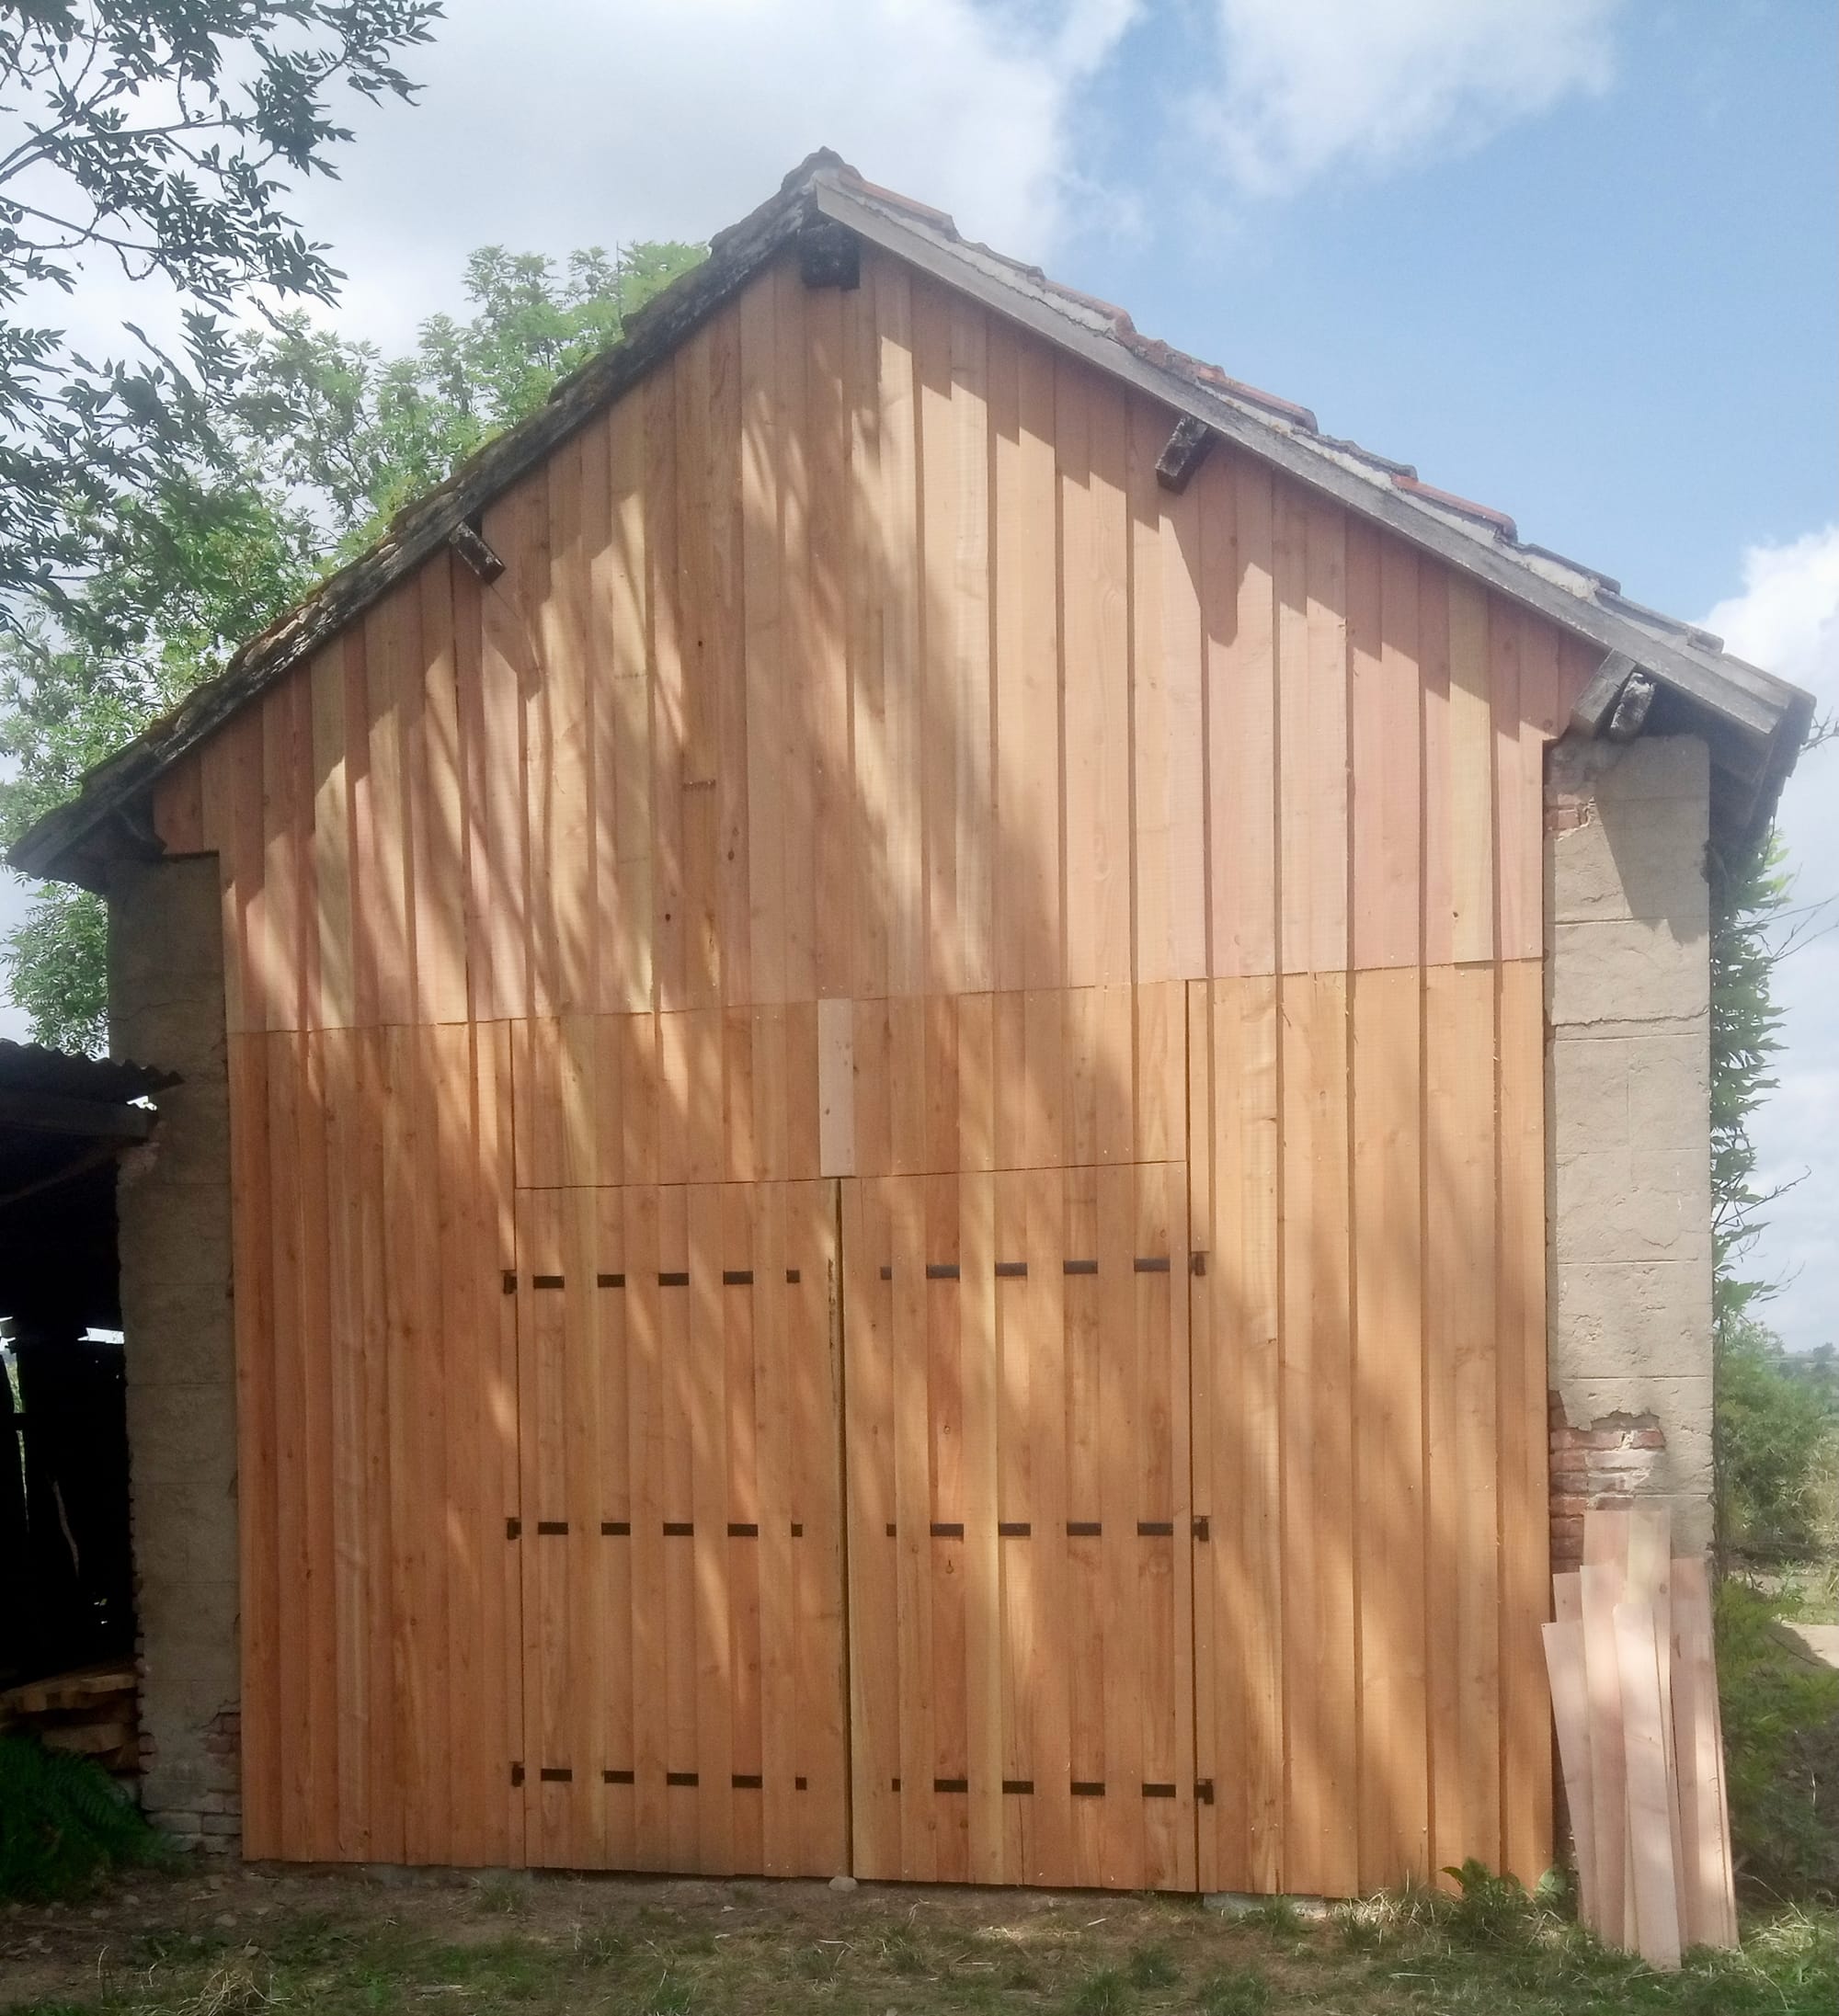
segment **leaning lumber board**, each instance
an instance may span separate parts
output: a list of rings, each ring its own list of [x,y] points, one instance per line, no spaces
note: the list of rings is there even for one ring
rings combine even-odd
[[[1673,1599],[1675,1750],[1680,1764],[1684,1855],[1682,1892],[1683,1937],[1689,1945],[1733,1946],[1738,1940],[1708,1573],[1703,1560],[1681,1558],[1673,1563]]]
[[[1669,1817],[1675,1871],[1681,1866],[1682,1848],[1672,1695],[1671,1512],[1663,1502],[1635,1505],[1629,1515],[1629,1558],[1627,1599],[1633,1603],[1651,1603],[1655,1615],[1662,1738],[1666,1750]]]
[[[1621,1569],[1610,1563],[1587,1563],[1581,1572],[1591,1754],[1589,1823],[1593,1833],[1593,1859],[1597,1885],[1596,1926],[1605,1942],[1621,1944],[1627,1927],[1627,1831],[1621,1693],[1613,1612],[1623,1592]]]
[[[1574,1570],[1553,1575],[1554,1615],[1558,1623],[1582,1624],[1582,1598],[1581,1574]]]
[[[1669,1811],[1668,1776],[1660,1681],[1656,1613],[1651,1602],[1622,1602],[1614,1607],[1614,1625],[1620,1674],[1630,1843],[1632,1847],[1638,1950],[1649,1965],[1660,1969],[1677,1969],[1681,1956],[1678,1903]]]
[[[1590,1705],[1585,1664],[1584,1629],[1580,1618],[1545,1623],[1542,1627],[1566,1797],[1571,1818],[1581,1920],[1589,1930],[1600,1931],[1593,1828],[1591,1824],[1591,1782]],[[1554,1579],[1575,1583],[1576,1577],[1560,1577]]]

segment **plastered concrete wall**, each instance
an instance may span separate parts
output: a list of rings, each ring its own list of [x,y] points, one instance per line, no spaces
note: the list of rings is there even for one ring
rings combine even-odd
[[[214,860],[118,866],[109,887],[109,1023],[113,1054],[180,1073],[184,1083],[159,1097],[160,1122],[151,1141],[121,1161],[118,1192],[134,1556],[141,1642],[142,1798],[151,1817],[183,1840],[207,1849],[234,1850],[240,1833],[238,1786],[239,1680],[234,1371],[232,1325],[229,1135],[220,905]]]
[[[1710,1540],[1713,1489],[1709,1096],[1708,761],[1705,745],[1692,737],[1558,746],[1551,757],[1547,791],[1550,1375],[1554,1562],[1575,1563],[1585,1507],[1642,1496],[1672,1504],[1677,1548],[1701,1550]]]

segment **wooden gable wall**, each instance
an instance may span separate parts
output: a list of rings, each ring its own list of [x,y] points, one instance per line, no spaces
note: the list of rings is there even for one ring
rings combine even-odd
[[[523,1492],[517,1443],[514,1191],[1188,1161],[1190,1247],[1212,1258],[1192,1300],[1194,1505],[1224,1541],[1195,1559],[1196,1752],[1216,1796],[1199,1817],[1203,1886],[1350,1892],[1474,1855],[1535,1876],[1549,1851],[1549,1756],[1536,1628],[1546,1602],[1541,789],[1543,751],[1593,669],[1591,649],[1251,460],[1217,447],[1178,497],[1153,474],[1173,416],[866,249],[859,290],[806,291],[793,263],[770,272],[484,517],[505,574],[490,587],[440,555],[163,778],[154,815],[167,849],[222,861],[235,1156],[249,1851],[503,1862],[525,1853],[526,1806],[503,1776],[523,1714],[518,1590],[501,1535]],[[826,1866],[828,1818],[781,1866]]]

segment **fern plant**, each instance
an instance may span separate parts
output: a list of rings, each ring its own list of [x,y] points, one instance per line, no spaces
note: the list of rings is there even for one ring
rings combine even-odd
[[[110,1867],[162,1861],[166,1851],[163,1841],[120,1787],[91,1760],[48,1749],[32,1737],[0,1736],[0,1899],[45,1900],[81,1893]]]

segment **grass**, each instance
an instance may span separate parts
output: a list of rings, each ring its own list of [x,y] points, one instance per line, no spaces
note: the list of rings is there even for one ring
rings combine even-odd
[[[1839,1913],[1788,1910],[1750,1919],[1742,1954],[1696,1954],[1671,1978],[1594,1946],[1548,1901],[1498,1885],[1457,1901],[1428,1893],[1340,1908],[1319,1920],[1272,1908],[1232,1919],[1168,1898],[878,1888],[835,1896],[821,1885],[444,1876],[384,1883],[321,1874],[199,1876],[139,1873],[102,1903],[0,1911],[0,2010],[10,2016],[238,2016],[277,2009],[343,2016],[397,2011],[593,2011],[613,2016],[732,2011],[881,2016],[923,2010],[1034,2012],[1034,2016],[1275,2016],[1296,2010],[1347,2016],[1605,2016],[1621,2010],[1704,2016],[1831,2016],[1839,2004]]]

